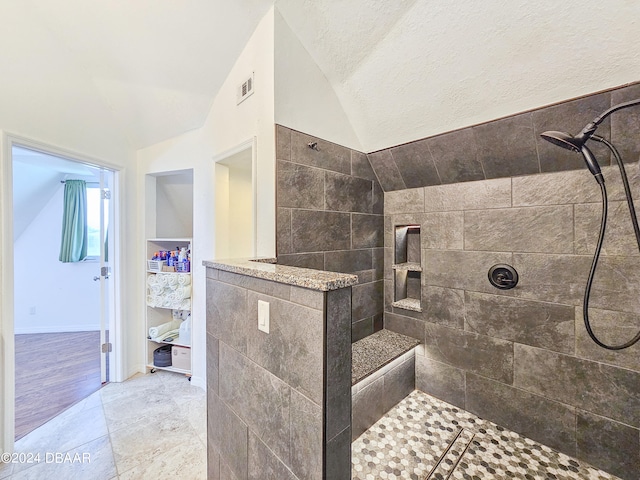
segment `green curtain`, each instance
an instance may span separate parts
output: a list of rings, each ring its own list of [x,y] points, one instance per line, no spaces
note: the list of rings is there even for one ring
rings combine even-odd
[[[65,182],[64,197],[64,204],[61,246],[59,260],[64,263],[71,262],[78,262],[84,259],[87,255],[88,232],[87,223],[87,205],[86,182],[82,180],[68,180]]]

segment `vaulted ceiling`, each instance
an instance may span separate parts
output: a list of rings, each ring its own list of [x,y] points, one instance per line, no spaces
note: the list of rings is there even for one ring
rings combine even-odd
[[[3,104],[0,109],[0,127],[9,123],[14,130],[26,129],[34,110],[54,124],[71,125],[89,139],[106,135],[139,149],[203,125],[214,97],[257,24],[273,3],[331,84],[364,150],[368,152],[640,79],[640,37],[637,33],[640,16],[640,3],[627,0],[596,1],[464,0],[242,0],[113,0],[106,2],[79,0],[0,0],[0,44],[0,88]]]

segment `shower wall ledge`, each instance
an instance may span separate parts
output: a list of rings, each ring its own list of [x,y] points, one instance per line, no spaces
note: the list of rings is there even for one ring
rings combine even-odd
[[[277,258],[242,258],[240,259],[227,259],[208,261],[203,261],[203,266],[215,269],[273,281],[280,283],[326,292],[352,286],[358,284],[358,277],[355,275],[288,266],[276,264]]]

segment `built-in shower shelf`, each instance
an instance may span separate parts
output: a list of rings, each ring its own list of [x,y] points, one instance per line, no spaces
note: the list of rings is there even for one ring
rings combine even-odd
[[[406,263],[395,264],[391,265],[393,270],[402,271],[408,271],[421,272],[422,270],[420,263],[414,262],[404,262]]]
[[[418,312],[422,312],[421,303],[420,299],[410,298],[406,298],[399,300],[392,303],[392,307]]]

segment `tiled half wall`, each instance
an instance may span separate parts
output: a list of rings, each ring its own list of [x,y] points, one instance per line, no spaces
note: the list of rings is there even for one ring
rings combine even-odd
[[[638,479],[640,472],[640,344],[622,352],[611,352],[597,346],[587,337],[582,316],[582,297],[598,232],[601,208],[599,188],[587,169],[572,171],[478,181],[389,192],[385,193],[385,327],[424,341],[416,357],[416,388],[626,479]],[[617,166],[603,169],[610,194],[610,221],[592,292],[590,315],[596,333],[608,342],[620,343],[631,338],[640,327],[640,256],[635,242]],[[422,241],[422,313],[393,308],[394,274],[390,267],[393,260],[394,225],[420,224]],[[501,291],[490,284],[487,275],[491,266],[500,263],[511,264],[519,273],[520,281],[515,289]],[[640,192],[640,170],[637,162],[627,166],[633,191]]]
[[[325,292],[312,290],[219,270],[207,267],[207,387],[208,479],[262,480],[268,478],[295,480],[348,479],[350,474],[351,444],[351,408],[350,287]],[[257,330],[258,300],[268,302],[270,312],[269,335]]]
[[[383,193],[365,154],[277,125],[276,129],[277,171],[277,263],[315,269],[358,274],[359,284],[353,287],[352,310],[352,340],[356,341],[382,328],[383,295]]]

